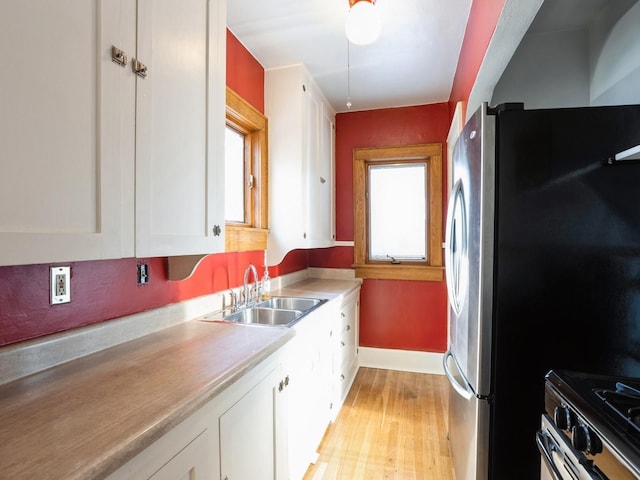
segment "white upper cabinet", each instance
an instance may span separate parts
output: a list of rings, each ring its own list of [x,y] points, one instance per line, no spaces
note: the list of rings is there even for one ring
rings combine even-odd
[[[41,0],[24,2],[1,2],[0,7],[0,57],[3,63],[0,73],[0,203],[0,265],[111,258],[133,255],[133,152],[135,100],[135,86],[131,70],[119,66],[111,61],[111,45],[126,49],[135,46],[135,3],[97,0],[53,2]]]
[[[136,157],[136,256],[162,256],[213,253],[224,250],[224,159],[226,10],[224,0],[138,0],[138,60],[147,66],[148,76],[137,80]]]
[[[334,146],[335,130],[334,125],[335,113],[303,65],[297,65],[265,70],[265,113],[269,120],[269,184],[270,230],[267,247],[269,264],[278,264],[288,251],[298,248],[310,248],[327,247],[334,244]]]
[[[223,179],[224,128],[226,9],[224,0],[155,1],[97,0],[51,2],[43,0],[24,2],[1,2],[0,7],[0,50],[4,65],[0,72],[0,150],[0,201],[0,266],[143,256],[183,255],[224,250]],[[147,66],[147,78],[139,78],[132,69],[134,58]],[[112,61],[112,46],[122,50],[127,57],[125,66]],[[221,227],[218,235],[213,234],[215,225]]]

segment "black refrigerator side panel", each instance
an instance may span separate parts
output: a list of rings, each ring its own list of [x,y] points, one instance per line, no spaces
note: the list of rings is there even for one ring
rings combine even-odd
[[[640,143],[640,106],[501,112],[497,120],[497,179],[494,311],[494,351],[491,450],[491,479],[538,479],[540,458],[534,439],[544,404],[544,376],[551,368],[610,374],[640,376],[640,166],[637,162],[608,166],[606,159]]]

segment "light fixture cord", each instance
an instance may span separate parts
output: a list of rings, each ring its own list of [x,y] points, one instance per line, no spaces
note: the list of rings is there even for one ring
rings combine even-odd
[[[350,109],[352,105],[350,98],[350,48],[349,41],[347,38],[347,100],[346,105],[348,109]]]

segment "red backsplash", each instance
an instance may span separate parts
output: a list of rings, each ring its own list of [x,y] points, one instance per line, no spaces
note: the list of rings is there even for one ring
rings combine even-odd
[[[241,285],[245,268],[252,262],[262,274],[264,251],[208,255],[189,279],[175,282],[167,280],[167,258],[105,260],[101,261],[71,262],[71,303],[51,306],[49,302],[49,265],[35,265],[0,267],[0,346],[75,328],[159,307]],[[304,250],[296,250],[288,254],[281,264],[270,268],[271,276],[277,276],[308,268],[308,253]],[[141,261],[149,264],[150,283],[145,286],[137,286],[137,265]]]

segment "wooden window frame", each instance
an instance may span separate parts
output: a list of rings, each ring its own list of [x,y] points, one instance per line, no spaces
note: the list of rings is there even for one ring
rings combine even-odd
[[[229,252],[236,251],[265,250],[267,245],[268,220],[268,119],[259,111],[231,89],[227,87],[226,92],[226,124],[245,135],[245,179],[250,173],[254,178],[254,188],[245,188],[245,219],[244,223],[232,222],[225,222],[225,251]]]
[[[442,242],[443,227],[442,223],[443,207],[442,144],[424,144],[420,145],[357,148],[353,150],[354,219],[354,263],[356,278],[432,281],[442,281],[444,277]],[[369,260],[368,249],[368,225],[367,176],[368,164],[387,164],[393,159],[398,164],[413,162],[420,160],[427,163],[427,209],[428,213],[427,236],[427,262],[402,262],[398,264]]]

